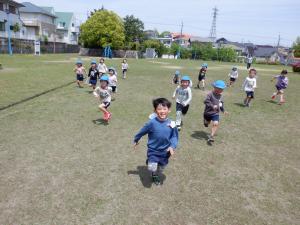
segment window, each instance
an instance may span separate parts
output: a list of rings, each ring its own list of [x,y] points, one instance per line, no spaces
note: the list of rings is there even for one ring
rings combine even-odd
[[[0,31],[5,31],[5,23],[4,22],[0,22]]]
[[[10,29],[11,31],[14,30],[14,26],[10,25]]]
[[[72,23],[72,27],[74,27],[74,23]]]
[[[4,11],[4,3],[0,2],[0,11]]]
[[[9,12],[13,14],[16,14],[16,7],[11,5],[9,5]]]

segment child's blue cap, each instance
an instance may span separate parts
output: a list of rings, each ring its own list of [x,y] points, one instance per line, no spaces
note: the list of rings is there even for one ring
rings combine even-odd
[[[104,75],[100,77],[100,81],[105,81],[109,82],[109,77],[106,75]]]
[[[184,75],[181,79],[181,81],[190,81],[190,77],[188,75]]]
[[[91,63],[92,64],[97,64],[96,60],[92,60]]]
[[[82,64],[82,61],[81,60],[77,60],[76,63],[76,65],[81,64]]]
[[[226,87],[226,83],[222,80],[216,80],[216,81],[212,83],[212,86],[216,88],[225,89]]]
[[[207,68],[208,66],[208,64],[206,63],[204,63],[200,66],[205,67]]]
[[[175,70],[175,75],[179,75],[180,73],[181,72],[177,70],[176,72]]]

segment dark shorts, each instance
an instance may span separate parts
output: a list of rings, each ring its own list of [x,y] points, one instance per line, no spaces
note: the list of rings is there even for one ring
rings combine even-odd
[[[111,86],[113,94],[114,92],[115,94],[117,87],[115,86]]]
[[[208,121],[206,122],[215,121],[219,121],[219,114],[209,115],[204,114],[204,120]]]
[[[90,79],[89,83],[93,85],[96,85],[97,84],[97,80],[94,80]]]
[[[205,80],[205,75],[199,75],[198,78],[199,81]]]
[[[252,91],[246,91],[246,94],[248,98],[251,97],[249,98],[254,98],[254,92]]]
[[[179,78],[174,77],[173,79],[173,83],[176,84],[180,83],[179,82]]]
[[[283,91],[281,90],[286,89],[276,85],[275,88],[276,86],[277,91]]]
[[[122,72],[125,73],[127,72],[127,69],[123,69]]]
[[[110,106],[110,102],[104,102],[101,104],[104,104],[104,108],[106,108],[106,109]]]
[[[236,80],[236,78],[230,77],[230,81],[233,82],[237,81]]]
[[[82,74],[77,74],[76,77],[78,81],[83,81],[84,78]]]
[[[177,103],[176,103],[176,111],[181,111],[184,116],[188,111],[189,107],[189,105],[185,106],[181,105],[183,104]]]

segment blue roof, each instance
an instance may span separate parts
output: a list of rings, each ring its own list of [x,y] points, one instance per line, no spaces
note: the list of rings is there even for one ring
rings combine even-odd
[[[33,4],[29,2],[23,2],[22,5],[26,6],[24,7],[20,7],[19,10],[20,12],[29,13],[37,13],[46,15],[51,17],[56,18],[56,16],[40,7]]]

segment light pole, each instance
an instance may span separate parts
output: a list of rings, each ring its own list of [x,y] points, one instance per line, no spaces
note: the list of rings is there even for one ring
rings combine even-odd
[[[6,11],[7,17],[7,22],[8,32],[7,30],[8,34],[8,51],[11,56],[12,54],[11,39],[10,23],[9,12],[10,14],[9,9],[4,10]]]

